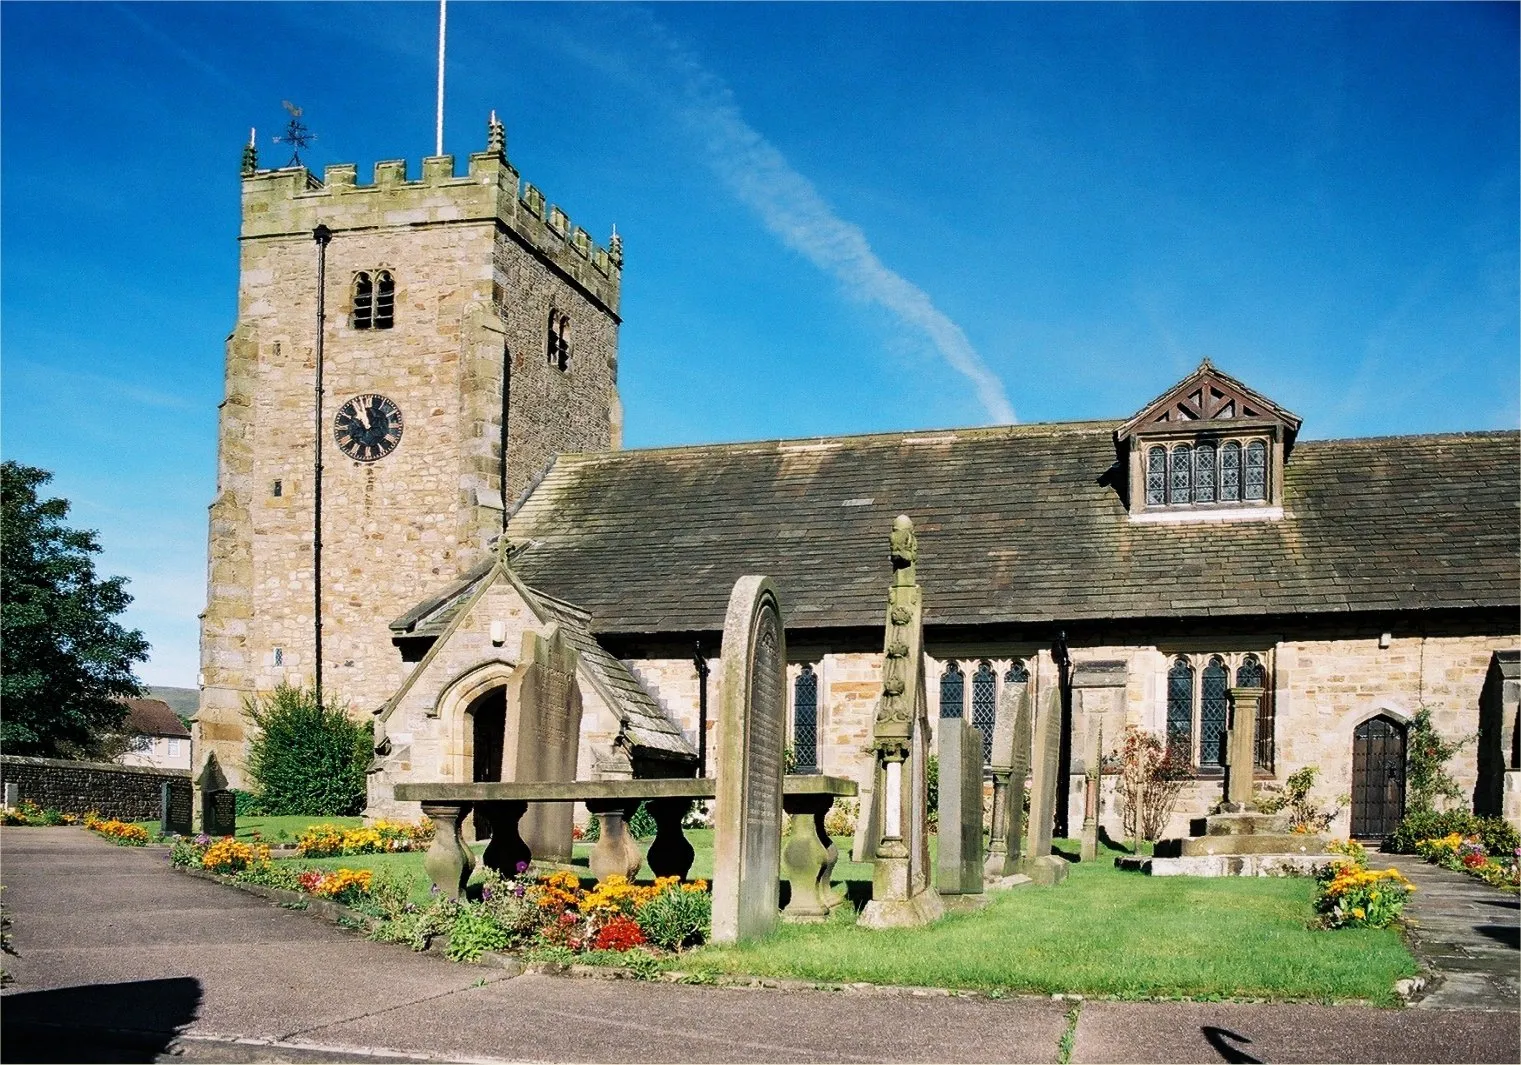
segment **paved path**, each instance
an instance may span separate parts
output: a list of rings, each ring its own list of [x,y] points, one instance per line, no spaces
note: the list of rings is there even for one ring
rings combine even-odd
[[[117,848],[76,828],[0,830],[0,857],[18,957],[5,959],[16,979],[3,998],[0,1056],[4,1061],[594,1061],[659,1062],[1056,1061],[1074,1004],[1036,998],[988,999],[810,991],[727,989],[525,976],[466,966],[357,938],[308,914],[283,910],[255,897],[169,871],[163,851]],[[1325,1007],[1090,1002],[1078,1012],[1071,1060],[1120,1062],[1321,1061],[1521,1061],[1515,1016],[1466,1010],[1445,1014]]]
[[[1370,868],[1397,867],[1417,888],[1403,912],[1410,930],[1409,942],[1427,971],[1428,987],[1412,1004],[1415,1008],[1502,1010],[1514,1016],[1521,1012],[1521,900],[1465,874],[1430,865],[1415,855],[1370,855]]]

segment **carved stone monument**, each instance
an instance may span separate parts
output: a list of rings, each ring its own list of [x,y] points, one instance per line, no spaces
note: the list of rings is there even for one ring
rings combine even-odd
[[[1056,884],[1068,875],[1068,862],[1052,853],[1052,838],[1059,774],[1061,727],[1061,693],[1058,685],[1052,683],[1044,694],[1039,712],[1034,719],[1029,823],[1026,830],[1025,851],[1017,866],[1017,871],[1026,875],[1039,884]]]
[[[197,788],[201,797],[201,810],[202,832],[213,837],[233,836],[236,832],[236,808],[235,797],[229,788],[227,779],[213,751],[208,754],[207,760],[197,781]]]
[[[176,789],[170,783],[166,782],[161,785],[160,798],[160,833],[166,836],[175,835],[189,835],[193,832],[192,821],[192,806],[190,792],[182,788]]]
[[[1101,721],[1095,729],[1094,743],[1088,754],[1084,780],[1084,815],[1081,833],[1080,858],[1083,862],[1097,859],[1098,846],[1103,750],[1103,730]]]
[[[524,632],[519,666],[507,683],[502,780],[509,782],[576,780],[582,713],[582,697],[577,678],[579,655],[557,624],[550,624],[542,635],[531,630]],[[568,862],[572,856],[573,806],[568,803],[531,803],[519,822],[519,834],[537,860]],[[491,802],[477,805],[477,816],[492,817]]]
[[[876,759],[872,794],[874,831],[879,833],[875,848],[872,900],[866,905],[858,922],[866,927],[881,928],[923,924],[940,918],[945,906],[931,881],[929,869],[927,807],[928,722],[923,663],[922,622],[922,593],[916,581],[917,544],[912,522],[906,515],[895,518],[890,538],[890,556],[893,569],[885,627],[882,695],[878,703],[872,738]]]
[[[1023,855],[1026,824],[1024,809],[1024,792],[1030,769],[1032,732],[1029,685],[1025,684],[1005,684],[995,720],[991,762],[994,781],[993,809],[989,851],[984,867],[985,876],[991,882],[999,881],[1016,874],[1018,863]]]
[[[981,731],[969,722],[959,718],[941,720],[939,727],[939,821],[936,887],[943,896],[980,896],[984,890],[982,845],[983,743]]]
[[[786,725],[785,667],[786,657],[783,609],[773,583],[764,576],[743,576],[736,582],[728,604],[722,646],[722,680],[715,732],[716,768],[712,942],[734,943],[770,934],[778,924],[784,734]]]

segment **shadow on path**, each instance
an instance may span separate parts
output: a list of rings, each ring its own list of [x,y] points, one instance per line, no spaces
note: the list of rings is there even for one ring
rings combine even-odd
[[[1221,1060],[1232,1065],[1262,1065],[1261,1060],[1231,1045],[1231,1041],[1247,1044],[1252,1044],[1251,1039],[1228,1029],[1207,1025],[1200,1028],[1208,1043],[1220,1056]]]
[[[7,1063],[36,1062],[152,1062],[168,1048],[180,1029],[196,1019],[202,996],[199,980],[187,977],[100,984],[6,994],[3,999],[4,1024],[0,1029],[0,1057]]]

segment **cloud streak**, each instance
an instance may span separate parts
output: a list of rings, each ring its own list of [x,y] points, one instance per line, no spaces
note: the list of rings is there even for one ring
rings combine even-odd
[[[1017,418],[1003,384],[968,339],[961,327],[935,305],[929,294],[881,262],[860,227],[840,217],[808,179],[791,166],[783,154],[745,120],[728,86],[708,71],[652,18],[649,25],[682,82],[681,118],[705,145],[709,165],[745,205],[752,209],[770,232],[821,270],[835,277],[851,295],[878,305],[926,337],[947,363],[970,381],[991,423],[1013,423]]]

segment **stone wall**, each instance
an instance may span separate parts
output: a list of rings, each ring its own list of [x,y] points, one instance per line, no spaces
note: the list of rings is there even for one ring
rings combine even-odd
[[[456,177],[453,157],[426,158],[420,180],[408,180],[405,161],[377,163],[372,184],[359,184],[353,165],[329,166],[321,182],[300,167],[244,176],[238,321],[227,346],[226,397],[221,407],[217,495],[210,512],[208,602],[202,625],[202,703],[195,725],[198,759],[214,750],[234,786],[243,784],[246,696],[313,680],[313,425],[317,251],[311,233],[319,223],[333,230],[326,256],[322,445],[323,473],[323,669],[325,689],[365,715],[393,695],[409,670],[391,642],[388,621],[447,585],[478,559],[512,501],[559,451],[604,451],[617,442],[616,358],[621,257],[608,254],[520,179],[501,151],[471,155],[467,173]],[[381,393],[396,403],[405,419],[401,442],[390,456],[367,464],[345,458],[333,438],[333,417],[344,402],[362,393]],[[353,277],[382,268],[396,279],[394,328],[351,329]],[[572,348],[566,370],[548,364],[545,334],[551,305],[570,317]],[[509,411],[504,403],[508,359],[513,361]],[[503,414],[510,438],[503,484]]]
[[[178,799],[188,806],[192,787],[189,771],[70,761],[5,755],[0,757],[0,784],[17,784],[20,800],[30,800],[43,808],[81,814],[94,810],[107,817],[128,821],[158,820],[161,812],[161,787],[168,782]]]

